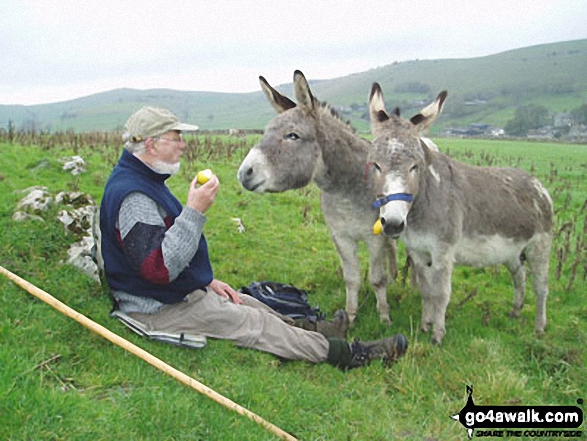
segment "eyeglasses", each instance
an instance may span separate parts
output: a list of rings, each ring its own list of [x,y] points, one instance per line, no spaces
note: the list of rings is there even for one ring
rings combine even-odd
[[[185,141],[185,139],[180,134],[179,139],[172,139],[161,137],[157,137],[154,139],[159,140],[160,140],[177,143],[184,143]]]

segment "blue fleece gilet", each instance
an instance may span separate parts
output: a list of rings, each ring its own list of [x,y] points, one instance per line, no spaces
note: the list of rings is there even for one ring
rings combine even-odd
[[[206,239],[202,233],[197,251],[188,267],[184,269],[176,279],[167,284],[155,284],[142,278],[139,272],[131,266],[124,253],[118,238],[119,234],[116,228],[116,224],[122,203],[131,192],[141,192],[153,200],[165,210],[171,220],[171,226],[183,209],[182,205],[171,193],[164,182],[170,175],[156,173],[128,151],[124,150],[106,185],[100,209],[100,225],[102,233],[102,250],[106,278],[111,289],[115,291],[121,291],[134,295],[153,298],[165,304],[177,303],[194,290],[203,288],[213,281],[213,273],[209,258]]]

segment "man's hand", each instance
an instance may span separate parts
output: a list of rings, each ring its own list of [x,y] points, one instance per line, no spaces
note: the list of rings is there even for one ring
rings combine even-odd
[[[222,297],[230,300],[236,304],[242,304],[242,300],[240,298],[240,294],[232,288],[227,284],[216,279],[214,279],[209,286],[216,294]]]
[[[214,175],[209,181],[198,187],[197,181],[197,177],[191,182],[187,201],[187,206],[202,213],[206,212],[214,202],[220,185],[218,178]]]

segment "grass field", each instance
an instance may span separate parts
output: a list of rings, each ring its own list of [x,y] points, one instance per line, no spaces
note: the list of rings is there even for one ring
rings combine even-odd
[[[554,198],[556,218],[547,314],[549,321],[545,335],[537,338],[533,331],[535,297],[529,285],[523,316],[516,320],[507,318],[514,297],[506,268],[457,268],[453,278],[453,296],[447,312],[447,333],[442,348],[430,346],[429,336],[418,332],[421,309],[419,293],[402,277],[387,289],[394,322],[390,329],[379,325],[374,296],[367,284],[360,291],[360,312],[350,338],[373,339],[402,331],[411,340],[408,354],[389,368],[377,363],[345,373],[330,366],[281,361],[268,354],[236,348],[230,342],[209,340],[207,347],[196,351],[143,340],[107,316],[111,303],[98,284],[62,262],[74,237],[65,234],[53,208],[44,222],[15,223],[10,219],[21,196],[13,191],[41,184],[54,193],[76,187],[99,200],[107,177],[121,149],[115,145],[63,141],[34,146],[0,143],[0,264],[51,294],[68,305],[300,439],[305,440],[465,440],[465,428],[449,418],[466,404],[466,385],[473,385],[476,405],[574,405],[587,398],[587,254],[587,146],[500,141],[436,139],[441,150],[462,161],[499,166],[512,165],[535,173]],[[0,317],[0,440],[13,440],[267,440],[275,438],[258,425],[199,394],[86,329],[2,278],[0,282],[0,297],[4,306]],[[242,190],[235,173],[254,138],[232,144],[226,139],[193,140],[181,173],[167,181],[173,192],[184,202],[189,182],[197,169],[213,168],[222,182],[217,202],[209,212],[205,231],[216,276],[238,288],[255,280],[271,280],[294,284],[310,293],[310,302],[329,314],[345,306],[344,287],[339,262],[319,207],[319,192],[315,186],[282,194],[260,196]],[[61,170],[60,157],[78,153],[88,162],[87,171],[77,179]],[[233,217],[241,219],[247,232],[238,233]],[[400,243],[400,269],[406,256]],[[362,259],[365,278],[367,269],[366,259]]]

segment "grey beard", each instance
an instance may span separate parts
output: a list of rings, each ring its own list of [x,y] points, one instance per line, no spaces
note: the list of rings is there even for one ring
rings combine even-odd
[[[153,163],[151,168],[156,172],[160,174],[166,174],[173,175],[177,173],[179,171],[180,167],[180,162],[179,162],[172,164],[166,163],[158,160]]]

